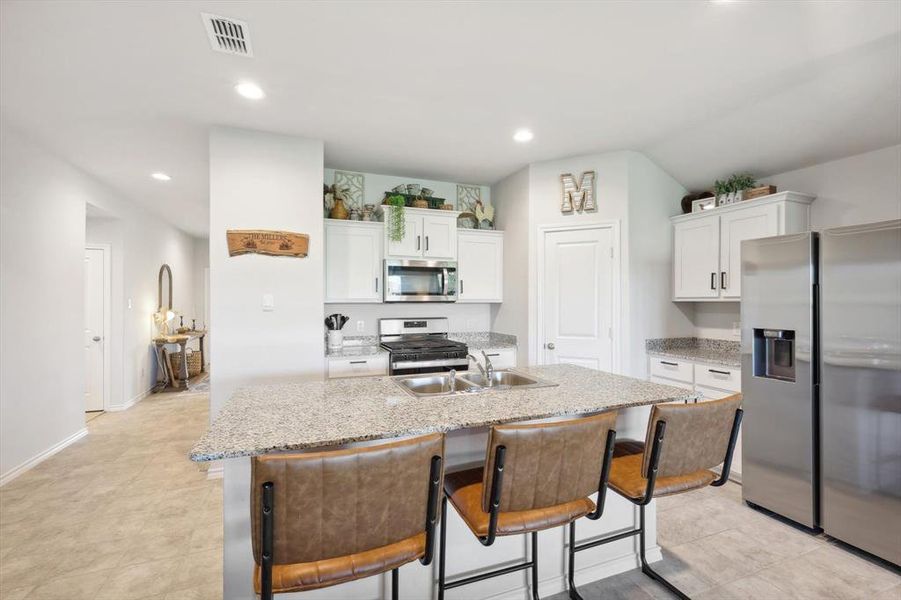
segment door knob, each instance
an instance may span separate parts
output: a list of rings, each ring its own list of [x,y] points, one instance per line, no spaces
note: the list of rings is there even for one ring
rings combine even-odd
[[[103,339],[99,336],[95,336],[91,339],[96,342],[102,341],[100,340]]]
[[[546,344],[546,348],[550,350],[554,350],[555,348],[555,344],[551,342]]]

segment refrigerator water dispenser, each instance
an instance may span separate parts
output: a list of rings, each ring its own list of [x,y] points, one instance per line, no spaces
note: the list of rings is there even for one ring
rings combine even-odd
[[[754,329],[753,364],[754,376],[791,382],[795,382],[796,378],[795,353],[795,330]]]

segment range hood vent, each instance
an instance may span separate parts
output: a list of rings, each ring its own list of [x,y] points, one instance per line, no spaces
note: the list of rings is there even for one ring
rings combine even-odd
[[[202,13],[204,24],[213,50],[229,54],[250,57],[254,56],[249,34],[249,28],[245,22],[238,20],[206,13]]]

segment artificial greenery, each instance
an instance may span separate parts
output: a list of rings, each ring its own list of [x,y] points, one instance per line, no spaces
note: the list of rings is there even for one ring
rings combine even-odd
[[[388,235],[391,240],[397,242],[401,241],[404,237],[405,233],[405,221],[404,217],[405,199],[403,195],[393,195],[386,198],[385,204],[395,207],[390,213],[390,220],[385,224],[388,228]]]
[[[713,189],[714,193],[717,197],[755,187],[756,183],[755,179],[749,174],[733,174],[729,179],[722,181],[717,179],[714,183]]]

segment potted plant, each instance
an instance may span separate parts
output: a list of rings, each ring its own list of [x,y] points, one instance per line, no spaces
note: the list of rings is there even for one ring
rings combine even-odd
[[[383,204],[393,207],[389,212],[389,216],[386,220],[386,226],[389,239],[393,241],[398,242],[404,238],[405,232],[405,196],[398,194],[387,196]]]
[[[744,191],[753,188],[756,184],[755,179],[748,172],[743,174],[733,174],[729,180],[730,191],[734,194],[733,202],[740,202],[744,200]]]
[[[717,179],[714,183],[713,189],[716,200],[716,206],[720,206],[728,204],[728,194],[730,193],[731,189],[727,181],[722,181]]]

